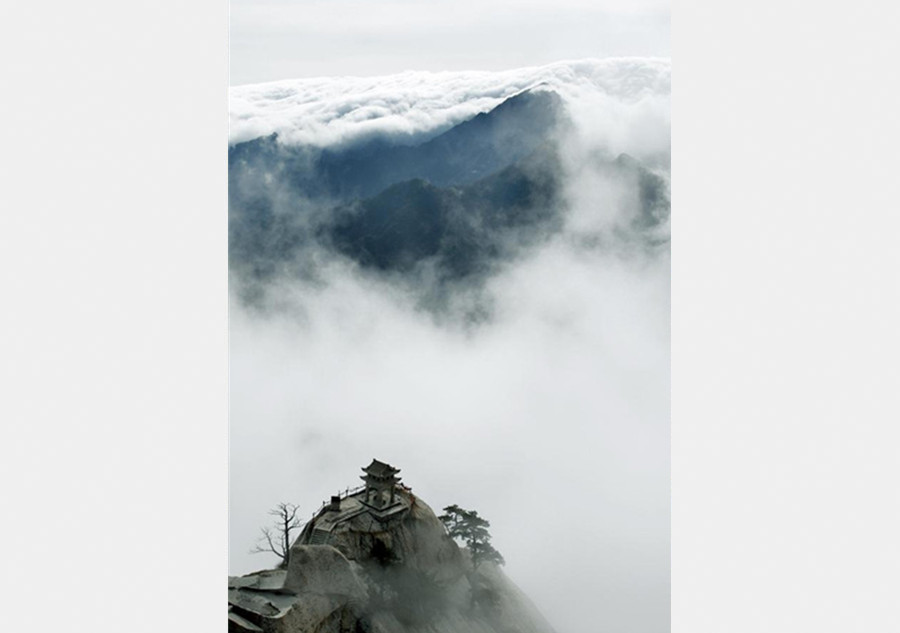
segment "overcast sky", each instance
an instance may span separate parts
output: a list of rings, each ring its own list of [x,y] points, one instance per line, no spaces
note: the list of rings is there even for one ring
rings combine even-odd
[[[230,74],[232,86],[292,78],[338,75],[379,75],[411,70],[497,70],[549,63],[563,59],[620,56],[670,56],[669,0],[560,0],[553,2],[530,0],[435,0],[423,3],[406,0],[230,0]]]

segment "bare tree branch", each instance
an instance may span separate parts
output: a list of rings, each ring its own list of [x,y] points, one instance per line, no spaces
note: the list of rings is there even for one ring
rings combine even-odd
[[[283,567],[287,565],[292,538],[292,534],[306,523],[298,518],[299,506],[283,502],[278,504],[267,513],[276,518],[274,525],[261,528],[262,535],[257,544],[250,553],[275,553],[281,560],[279,566]]]

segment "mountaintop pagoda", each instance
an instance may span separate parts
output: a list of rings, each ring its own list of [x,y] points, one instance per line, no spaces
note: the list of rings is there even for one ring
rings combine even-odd
[[[393,505],[395,500],[394,493],[395,488],[399,483],[401,478],[396,476],[401,470],[374,458],[368,467],[362,468],[365,475],[359,476],[365,483],[365,491],[361,502],[379,509]],[[387,492],[387,500],[384,499]]]

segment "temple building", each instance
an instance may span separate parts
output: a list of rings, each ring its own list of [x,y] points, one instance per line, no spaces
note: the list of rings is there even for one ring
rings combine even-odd
[[[392,506],[395,502],[395,488],[400,482],[400,478],[396,476],[401,470],[379,461],[374,458],[368,467],[362,468],[365,475],[359,476],[365,483],[365,490],[361,502],[380,510]]]
[[[307,524],[297,539],[298,543],[316,545],[333,544],[335,535],[349,529],[357,533],[379,532],[384,530],[386,524],[405,515],[414,503],[414,497],[410,488],[401,483],[397,475],[401,470],[374,458],[369,465],[361,469],[365,473],[361,477],[365,484],[331,496],[330,502],[322,504],[321,508]]]

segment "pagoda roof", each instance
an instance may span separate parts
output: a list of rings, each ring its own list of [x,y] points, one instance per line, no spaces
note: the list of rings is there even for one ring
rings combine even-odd
[[[378,477],[388,477],[400,472],[400,470],[388,464],[375,459],[373,459],[370,465],[362,469],[365,473]]]

